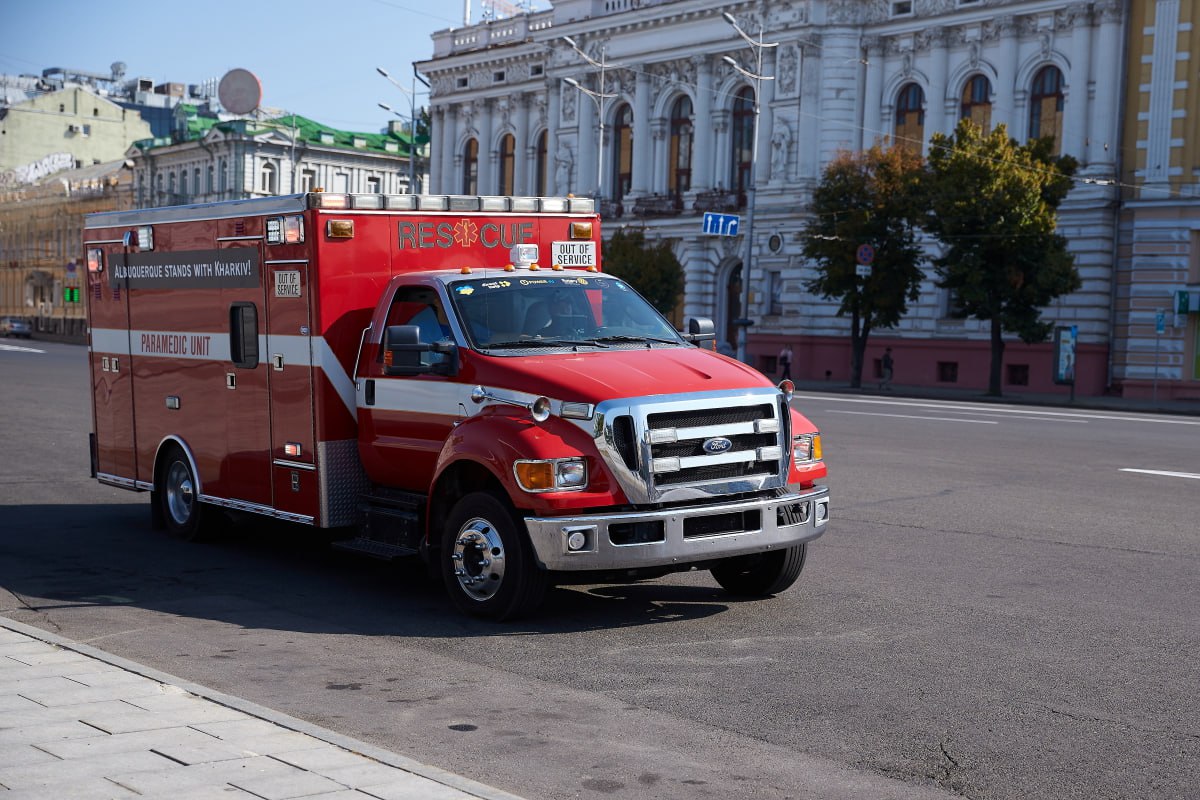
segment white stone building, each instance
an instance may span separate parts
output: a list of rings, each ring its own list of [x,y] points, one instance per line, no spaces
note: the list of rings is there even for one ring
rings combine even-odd
[[[415,178],[417,188],[423,188],[423,174],[415,173],[409,159],[409,135],[396,120],[385,134],[341,131],[294,114],[262,119],[222,119],[199,112],[194,106],[181,105],[176,108],[176,128],[172,136],[135,142],[126,154],[134,162],[134,190],[136,207],[152,207],[288,194],[321,188],[331,192],[408,194]]]
[[[927,142],[934,132],[949,133],[963,115],[992,126],[1003,123],[1017,140],[1053,133],[1060,149],[1081,161],[1075,188],[1060,211],[1060,229],[1071,242],[1084,287],[1045,311],[1044,319],[1079,328],[1078,393],[1101,393],[1114,381],[1109,356],[1114,330],[1114,257],[1125,8],[1121,0],[749,0],[555,0],[550,10],[434,34],[434,58],[417,65],[432,83],[431,190],[438,193],[599,194],[607,228],[641,225],[649,237],[669,240],[686,269],[685,315],[711,317],[731,350],[739,317],[753,319],[746,360],[770,374],[782,342],[793,344],[795,377],[846,380],[849,372],[849,322],[835,316],[836,304],[813,297],[802,286],[813,273],[801,256],[799,239],[813,190],[824,168],[839,151],[860,149],[883,137]],[[932,273],[899,329],[872,333],[864,381],[885,345],[894,347],[899,384],[986,387],[988,356],[987,323],[954,317],[947,293],[936,288]],[[1005,390],[1053,391],[1050,344],[1026,346],[1012,340],[1006,349]],[[754,195],[749,309],[741,309],[744,238],[702,235],[699,214],[706,210],[740,213],[744,233]],[[730,13],[742,30],[778,46],[762,49],[761,88],[726,62],[726,56],[753,72],[756,53],[722,16]],[[751,159],[756,104],[758,159]]]

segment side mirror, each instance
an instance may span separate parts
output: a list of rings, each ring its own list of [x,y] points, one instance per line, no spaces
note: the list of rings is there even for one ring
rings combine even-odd
[[[689,318],[688,325],[688,330],[684,337],[691,342],[710,341],[715,339],[715,327],[713,322],[710,318],[697,317]]]
[[[457,373],[457,347],[452,341],[446,340],[430,343],[420,341],[420,327],[413,325],[387,326],[384,332],[383,348],[384,354],[384,374],[390,376],[409,376],[425,374],[453,375]],[[440,363],[432,364],[423,363],[422,355],[433,351],[447,356]]]

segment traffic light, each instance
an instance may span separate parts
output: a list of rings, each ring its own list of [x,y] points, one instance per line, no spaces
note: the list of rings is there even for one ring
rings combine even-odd
[[[80,303],[80,289],[77,287],[64,287],[64,303]]]

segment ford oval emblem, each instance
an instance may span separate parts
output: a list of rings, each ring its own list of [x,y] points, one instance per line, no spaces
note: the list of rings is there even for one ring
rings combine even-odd
[[[711,454],[721,453],[727,451],[732,447],[732,443],[730,439],[723,437],[714,437],[703,442],[702,447],[705,452]]]

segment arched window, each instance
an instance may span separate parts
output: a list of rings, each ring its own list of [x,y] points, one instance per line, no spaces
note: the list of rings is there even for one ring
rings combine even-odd
[[[612,159],[613,167],[613,199],[619,201],[630,191],[632,172],[632,133],[633,115],[629,104],[622,104],[617,110],[614,116],[613,137],[614,158]]]
[[[214,183],[214,169],[210,164],[207,168],[207,178],[206,189],[207,193],[211,195],[213,193],[215,188]]]
[[[514,195],[515,139],[512,134],[506,134],[500,139],[499,154],[499,177],[497,195]]]
[[[961,119],[968,119],[980,126],[983,132],[987,133],[990,129],[991,102],[990,97],[990,82],[984,75],[976,75],[969,79],[964,88],[961,100]]]
[[[170,172],[168,179],[168,189],[170,197],[170,202],[176,202],[177,186],[177,176],[175,172]]]
[[[201,184],[201,171],[199,167],[193,169],[193,191],[195,195],[200,195],[202,191]]]
[[[221,195],[224,195],[228,188],[228,164],[226,158],[221,158],[219,164],[219,182]]]
[[[732,115],[730,177],[729,183],[731,190],[737,193],[739,207],[744,207],[747,202],[746,194],[750,186],[751,167],[753,156],[754,116],[755,100],[753,89],[747,86],[742,88],[735,96],[732,109]]]
[[[538,136],[536,140],[535,171],[535,180],[534,193],[539,196],[545,196],[547,192],[548,164],[548,131],[543,130]]]
[[[895,122],[895,136],[897,145],[914,149],[919,152],[923,149],[924,137],[924,93],[917,83],[909,83],[902,87],[897,96]]]
[[[1062,72],[1056,66],[1045,66],[1035,75],[1031,89],[1031,110],[1029,132],[1029,139],[1048,137],[1054,137],[1054,154],[1060,153],[1062,138],[1063,107]]]
[[[259,172],[259,181],[258,190],[262,193],[271,195],[276,194],[276,169],[274,165],[269,162],[264,162],[261,166]]]
[[[186,200],[188,193],[188,173],[186,168],[181,170],[180,177],[179,198],[181,201]]]
[[[478,194],[478,143],[476,139],[472,138],[467,140],[464,146],[462,161],[463,165],[462,182],[462,195],[473,195]]]
[[[670,118],[669,169],[669,192],[673,197],[677,208],[681,208],[683,194],[690,190],[693,135],[694,128],[693,119],[693,108],[691,99],[685,95],[678,98],[673,105]]]

